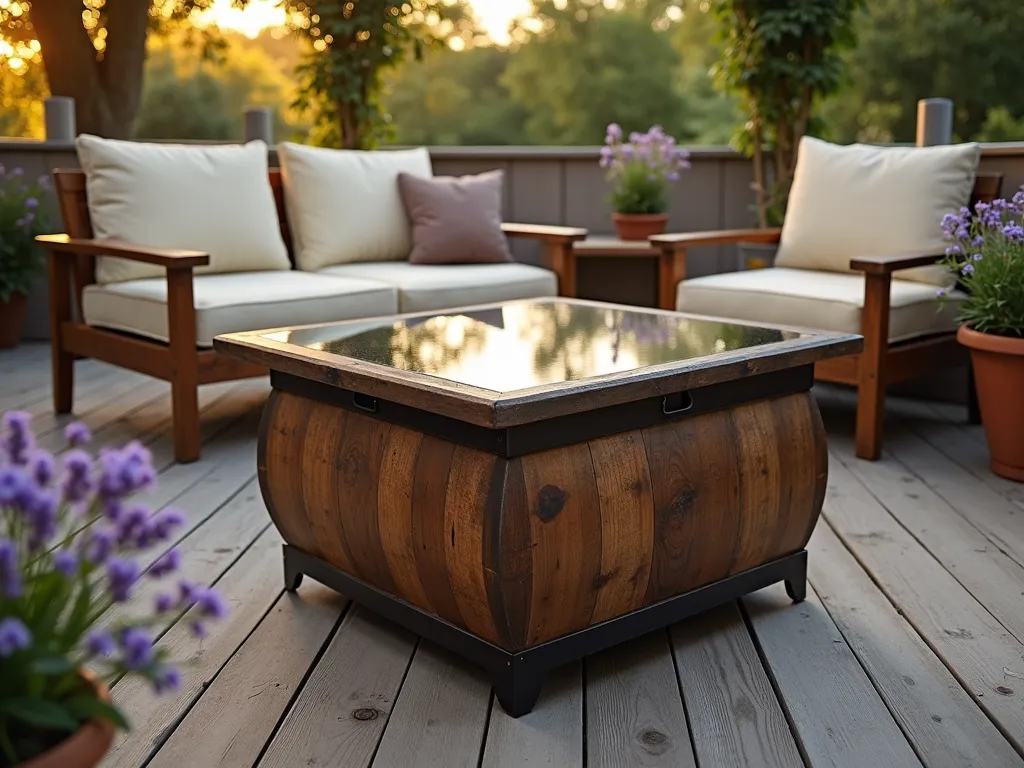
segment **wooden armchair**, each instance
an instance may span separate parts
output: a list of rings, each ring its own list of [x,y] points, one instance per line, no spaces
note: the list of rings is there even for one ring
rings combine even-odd
[[[906,341],[891,341],[890,324],[894,273],[899,270],[930,265],[942,258],[942,254],[920,253],[854,258],[848,266],[863,278],[863,298],[859,308],[861,333],[865,341],[862,353],[815,364],[815,377],[819,380],[856,386],[858,391],[855,446],[857,457],[872,460],[879,458],[882,444],[885,390],[888,385],[968,363],[968,357],[952,332],[919,335]],[[650,239],[660,250],[662,276],[670,278],[672,286],[677,286],[676,308],[690,311],[685,302],[687,250],[694,247],[743,243],[779,243],[782,229],[774,228],[658,235]],[[1002,174],[978,173],[970,202],[990,201],[999,196],[1002,182]],[[758,322],[759,310],[756,302],[749,302],[741,321]],[[749,272],[750,280],[757,280],[759,271],[765,277],[775,269]],[[829,273],[799,270],[814,275],[829,279]],[[815,323],[806,321],[798,324],[813,328]],[[762,316],[761,322],[771,322]],[[896,280],[902,284],[910,281]]]
[[[198,282],[219,275],[194,275],[194,270],[211,262],[208,254],[196,251],[153,248],[120,242],[94,240],[86,194],[85,174],[77,170],[62,170],[53,174],[66,233],[36,238],[49,255],[51,337],[54,411],[69,414],[73,404],[73,361],[77,358],[97,359],[167,381],[171,383],[174,451],[178,462],[192,462],[200,457],[198,387],[204,384],[266,375],[266,369],[223,355],[197,340],[197,305],[194,289]],[[85,289],[96,283],[95,262],[97,256],[115,256],[160,267],[166,274],[166,321],[160,317],[167,338],[162,339],[87,322],[82,309]],[[509,237],[539,240],[548,267],[555,272],[561,290],[572,290],[572,243],[586,237],[585,229],[505,223],[502,228]],[[281,233],[291,255],[291,239],[283,198],[282,178],[278,169],[270,170],[269,181],[274,193]],[[295,275],[294,271],[250,273],[255,279],[278,280],[281,274]],[[393,301],[368,315],[394,314],[398,307]],[[326,316],[317,321],[347,319],[351,317]],[[307,315],[305,320],[275,323],[289,325],[310,321]],[[383,284],[380,290],[394,293],[395,289]],[[317,277],[321,283],[332,278]],[[253,328],[232,328],[238,332]]]

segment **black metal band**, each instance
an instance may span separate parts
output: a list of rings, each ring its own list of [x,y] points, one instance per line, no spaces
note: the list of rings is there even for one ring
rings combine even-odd
[[[352,411],[371,414],[379,419],[507,458],[577,443],[751,402],[809,390],[813,382],[813,365],[807,365],[719,383],[682,392],[673,393],[501,429],[492,429],[278,371],[271,371],[271,384],[276,389],[334,405]]]

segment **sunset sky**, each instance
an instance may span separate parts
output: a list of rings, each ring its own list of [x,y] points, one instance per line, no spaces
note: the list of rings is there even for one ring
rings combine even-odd
[[[250,0],[249,6],[243,11],[231,7],[231,0],[216,0],[212,15],[213,20],[221,27],[234,29],[251,37],[256,36],[264,28],[284,24],[284,12],[279,6],[279,0]],[[529,0],[469,0],[469,4],[482,25],[493,40],[502,44],[508,40],[507,30],[509,22],[514,18],[527,12],[531,6]]]

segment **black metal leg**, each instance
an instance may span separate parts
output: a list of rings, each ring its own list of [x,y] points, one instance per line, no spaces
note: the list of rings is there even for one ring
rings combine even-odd
[[[537,703],[544,680],[544,671],[533,665],[513,660],[494,676],[493,683],[495,694],[503,710],[511,717],[517,718],[530,712]]]
[[[974,373],[973,365],[969,363],[968,368],[967,413],[967,423],[973,425],[980,425],[982,421],[978,398]]]
[[[303,574],[297,561],[293,554],[293,550],[287,545],[283,545],[283,558],[285,589],[290,592],[295,592],[301,584],[303,578]]]
[[[806,598],[807,570],[807,554],[805,550],[800,558],[794,560],[790,573],[787,577],[784,582],[787,595],[796,603],[803,602]]]

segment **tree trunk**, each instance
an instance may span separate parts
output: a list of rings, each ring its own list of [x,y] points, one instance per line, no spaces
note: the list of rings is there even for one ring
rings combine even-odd
[[[339,101],[336,107],[338,119],[341,149],[363,149],[362,140],[362,130],[356,115],[356,105],[350,102]]]
[[[78,132],[114,138],[130,138],[141,99],[148,16],[151,0],[118,0],[106,4],[107,26],[106,48],[101,60],[82,23],[82,0],[33,0],[30,10],[30,18],[41,45],[41,52],[51,94],[58,96],[68,96],[75,100]]]

